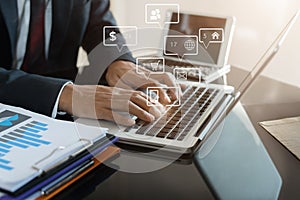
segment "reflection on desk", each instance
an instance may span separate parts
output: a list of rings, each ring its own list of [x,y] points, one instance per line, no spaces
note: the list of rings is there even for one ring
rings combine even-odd
[[[294,199],[300,196],[299,184],[300,182],[300,161],[295,158],[291,153],[258,124],[259,122],[269,120],[300,116],[300,88],[295,86],[280,82],[266,77],[260,76],[253,86],[247,93],[242,100],[245,109],[251,121],[267,150],[277,169],[278,170],[283,181],[283,185],[278,199]],[[234,85],[238,85],[239,79],[244,77],[247,72],[241,69],[233,68],[231,73],[228,75],[229,84]]]
[[[217,199],[277,199],[281,188],[282,182],[277,170],[265,149],[241,104],[237,104],[233,110],[225,119],[221,125],[204,143],[195,155],[195,162],[203,175],[212,189]]]
[[[194,164],[190,164],[184,165],[176,163],[170,165],[157,171],[146,173],[134,174],[117,171],[101,184],[97,182],[97,175],[100,168],[94,174],[78,183],[80,187],[71,188],[56,199],[64,199],[68,197],[72,199],[76,197],[84,197],[77,194],[83,191],[87,191],[87,195],[83,199],[99,199],[103,200],[108,199],[152,199],[198,199],[215,199],[211,193],[203,178],[198,171]],[[276,119],[294,116],[300,116],[300,109],[295,109],[300,107],[300,101],[296,101],[300,96],[297,88],[266,78],[259,78],[255,84],[242,100],[242,101],[251,121],[277,168],[283,181],[279,199],[294,199],[300,196],[299,184],[300,182],[300,162],[276,140],[256,123],[260,121]],[[233,83],[234,87],[238,85],[238,81],[234,82],[233,77],[243,77],[246,73],[241,70],[236,70],[234,67],[229,75],[229,85]],[[266,88],[272,91],[279,91],[283,89],[283,93],[288,91],[289,95],[291,91],[295,91],[295,96],[288,95],[286,96],[276,95],[272,98],[265,94]],[[253,103],[253,99],[249,94],[257,94],[255,97],[259,102],[249,105],[249,103]],[[259,99],[257,99],[257,95],[261,95]]]

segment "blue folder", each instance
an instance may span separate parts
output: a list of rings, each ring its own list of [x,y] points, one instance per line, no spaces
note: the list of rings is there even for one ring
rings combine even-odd
[[[7,195],[2,197],[0,197],[0,200],[22,200],[27,198],[39,191],[44,187],[50,184],[57,179],[63,175],[74,169],[79,166],[83,163],[94,158],[94,156],[98,154],[114,143],[117,142],[118,138],[113,136],[107,135],[108,136],[102,139],[93,147],[92,147],[71,160],[70,160],[58,167],[57,168],[59,169],[52,169],[56,172],[49,172],[48,175],[46,173],[46,177],[41,177],[34,180],[25,186],[25,188],[22,188],[14,194]]]

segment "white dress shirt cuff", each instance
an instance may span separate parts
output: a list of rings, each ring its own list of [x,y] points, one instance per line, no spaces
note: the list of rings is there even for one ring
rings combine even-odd
[[[62,87],[58,95],[53,109],[52,114],[52,118],[56,118],[56,117],[58,113],[58,106],[60,97],[62,92],[66,85],[70,84],[74,84],[70,81],[68,82],[66,82]],[[66,114],[65,112],[64,114]]]

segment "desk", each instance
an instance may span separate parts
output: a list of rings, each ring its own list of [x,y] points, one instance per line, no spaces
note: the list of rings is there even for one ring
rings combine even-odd
[[[299,187],[300,179],[300,161],[295,157],[284,147],[266,131],[258,125],[258,122],[266,120],[271,120],[291,117],[300,116],[300,88],[299,88],[264,77],[260,77],[242,100],[244,107],[247,112],[250,119],[251,119],[252,123],[265,146],[279,173],[280,173],[283,183],[279,199],[299,199],[300,193]],[[237,84],[238,80],[236,74],[245,74],[245,72],[234,68],[228,79],[233,81],[229,83]]]
[[[57,199],[76,199],[80,193],[87,191],[91,192],[84,199],[167,199],[214,199],[208,187],[194,165],[194,164],[183,165],[183,164],[174,163],[158,171],[139,174],[131,174],[118,171],[113,174],[104,182],[97,184],[95,180],[97,180],[97,171],[94,177],[82,180],[78,182],[79,188],[69,190],[57,197]],[[246,110],[253,124],[277,168],[283,180],[283,184],[279,199],[294,199],[300,196],[299,184],[300,182],[300,162],[278,142],[263,129],[256,124],[260,121],[295,116],[300,116],[300,101],[295,101],[300,99],[299,89],[293,87],[267,78],[260,78],[254,86],[242,100]],[[228,78],[229,83],[236,86],[245,73],[244,71],[233,68]],[[272,96],[266,95],[266,89],[270,89],[270,84],[273,92]],[[292,91],[299,92],[292,95],[290,95]],[[260,96],[259,100],[252,98]]]

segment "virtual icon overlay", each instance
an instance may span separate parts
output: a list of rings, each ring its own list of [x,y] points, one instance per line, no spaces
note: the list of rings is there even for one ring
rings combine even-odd
[[[180,58],[182,58],[187,55],[198,55],[198,45],[199,47],[198,40],[198,36],[190,35],[168,35],[170,36],[165,36],[164,45],[164,54],[167,56],[172,56],[176,55]]]
[[[220,43],[219,44],[224,42],[224,29],[220,28],[200,28],[199,31],[199,39],[200,43],[202,43],[206,49],[208,48],[210,44],[216,43]]]
[[[168,24],[175,24],[179,23],[179,16],[180,8],[178,4],[146,4],[145,7],[145,23],[148,24],[161,24],[159,25]],[[170,22],[171,21],[166,22],[164,21],[165,19],[165,13],[170,14],[172,14],[166,11],[173,10],[177,12],[178,13],[177,20]],[[171,16],[167,16],[168,19]]]
[[[146,92],[147,96],[147,105],[150,106],[155,106],[156,103],[160,102],[160,99],[159,99],[161,95],[160,93],[162,92],[166,92],[168,95],[170,91],[177,93],[176,95],[179,96],[179,91],[181,90],[177,87],[170,87],[164,86],[166,87],[148,87]],[[179,99],[174,102],[173,102],[170,104],[165,106],[173,107],[177,107],[181,105],[181,103],[180,99]]]
[[[197,81],[201,82],[201,70],[198,68],[174,68],[173,73],[173,74],[177,81],[189,81],[194,80],[192,81]]]
[[[137,45],[138,37],[138,32],[137,27],[133,26],[105,26],[103,29],[103,41],[104,46],[114,46],[118,48],[119,50],[123,48],[125,46],[135,46]],[[120,43],[120,41],[124,40],[125,38],[126,43],[124,42]],[[120,35],[120,31],[121,29],[122,33]]]
[[[165,71],[165,59],[162,57],[142,57],[136,59],[136,72],[139,74],[143,74],[148,78],[149,78],[151,74],[163,74]],[[145,70],[146,69],[148,70]]]
[[[184,101],[180,98],[175,100],[174,96],[181,96],[180,86],[179,85],[180,81],[190,77],[193,73],[188,71],[182,70],[175,71],[175,77],[177,84],[173,85],[165,85],[164,80],[160,85],[150,84],[148,78],[165,77],[158,75],[167,72],[173,73],[174,68],[178,65],[169,65],[167,68],[167,59],[164,55],[164,41],[157,48],[157,44],[146,39],[153,37],[154,32],[159,32],[165,38],[163,33],[168,33],[172,41],[174,46],[179,45],[184,49],[183,53],[187,55],[197,53],[196,50],[200,50],[198,32],[201,26],[197,26],[192,34],[184,34],[180,32],[167,29],[162,32],[161,28],[157,26],[150,27],[138,28],[138,45],[128,48],[124,47],[121,53],[125,54],[130,51],[136,56],[136,72],[144,81],[137,81],[137,84],[133,84],[132,89],[140,91],[143,87],[143,92],[146,93],[145,105],[149,108],[150,114],[158,103],[166,102],[164,95],[167,94],[171,97],[171,103],[167,102],[166,108],[166,112],[173,110],[174,114],[179,113],[185,115],[182,111],[181,107],[188,111],[192,110],[192,106]],[[137,159],[127,164],[129,160],[118,160],[118,170],[133,173],[149,172],[166,167],[182,155],[181,152],[166,162],[146,164],[143,156],[161,155],[177,144],[178,140],[174,140],[168,139],[166,143],[162,143],[162,146],[148,153],[141,153],[131,152],[124,148],[121,151],[128,155]],[[152,137],[146,135],[147,131],[143,131],[144,135],[139,135],[136,131],[145,126],[150,129],[154,125],[162,122],[166,122],[170,119],[168,115],[162,114],[163,115],[152,124],[144,124],[139,127],[134,125],[131,131],[123,133],[125,129],[122,125],[104,120],[100,120],[96,122],[99,127],[111,127],[111,130],[121,130],[121,134],[115,133],[115,135],[123,139],[134,139],[138,138],[137,142],[142,140],[146,142],[153,141]],[[111,51],[111,56],[99,57],[99,52],[105,51],[107,48],[112,50],[117,49],[114,47],[110,47],[100,44],[89,54],[90,63],[95,70],[88,70],[89,73],[82,73],[86,78],[87,82],[91,83],[91,79],[94,77],[93,81],[96,85],[103,73],[98,72],[99,67],[99,63],[111,63],[120,57],[119,51]],[[136,119],[136,116],[132,116],[129,110],[129,106],[122,106],[122,111],[117,110],[120,106],[120,97],[117,92],[113,92],[112,103],[112,108],[115,112],[113,113],[113,117],[117,123],[120,115],[130,118]],[[132,78],[132,71],[130,70],[122,75],[119,81],[115,84],[115,88],[123,87],[126,80],[129,84],[136,82]],[[114,32],[110,38],[109,31],[115,31],[110,29],[106,35],[107,41],[114,40]],[[83,79],[83,75],[77,77],[79,82]],[[185,58],[189,61],[194,56],[188,57]],[[130,95],[124,97],[130,101]],[[180,55],[181,51],[179,50],[176,55]],[[114,167],[111,163],[106,163],[110,166]],[[123,34],[123,29],[120,29]],[[136,121],[138,125],[139,120]],[[193,66],[193,64],[187,66]]]

